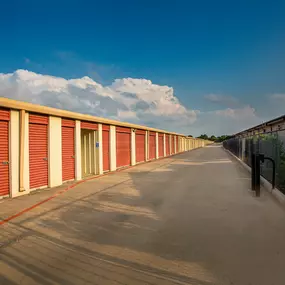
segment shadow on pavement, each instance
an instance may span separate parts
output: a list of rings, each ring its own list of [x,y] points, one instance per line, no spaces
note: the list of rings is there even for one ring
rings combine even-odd
[[[175,157],[176,162],[166,167],[144,172],[128,171],[129,178],[114,186],[108,187],[101,191],[69,201],[39,215],[27,219],[13,225],[29,233],[22,238],[2,248],[1,255],[2,265],[8,268],[8,276],[14,272],[20,275],[21,284],[150,284],[178,284],[211,285],[217,284],[211,281],[211,265],[196,257],[196,245],[191,243],[192,230],[188,226],[188,203],[191,198],[191,176],[199,175],[200,165],[186,165],[190,155],[182,154]],[[2,284],[17,284],[4,275]],[[184,181],[185,171],[189,173],[188,181]],[[207,177],[202,177],[203,183],[207,183]],[[215,167],[214,162],[206,167]]]

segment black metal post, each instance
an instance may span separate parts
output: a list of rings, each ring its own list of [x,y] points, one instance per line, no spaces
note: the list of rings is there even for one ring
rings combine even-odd
[[[258,154],[255,156],[256,164],[255,162],[256,166],[254,167],[256,167],[255,178],[255,185],[256,197],[260,197],[260,158]]]
[[[276,178],[276,168],[275,161],[272,159],[271,159],[273,167],[272,182],[272,189],[274,189],[276,184],[275,180]]]
[[[251,187],[254,192],[256,189],[256,177],[255,179],[256,175],[256,156],[253,152],[251,155]]]

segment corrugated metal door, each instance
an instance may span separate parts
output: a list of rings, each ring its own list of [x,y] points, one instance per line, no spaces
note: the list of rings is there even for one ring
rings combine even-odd
[[[149,160],[155,159],[156,157],[156,133],[154,132],[149,132]]]
[[[171,141],[172,139],[172,154],[176,153],[175,152],[175,138],[172,134]]]
[[[164,138],[163,140],[164,135],[159,133],[158,136],[158,141],[159,153],[159,157],[163,157],[164,155],[164,146],[163,142]]]
[[[178,154],[179,150],[179,138],[180,137],[176,136],[176,151]]]
[[[116,152],[117,164],[117,168],[130,165],[131,161],[131,130],[128,128],[120,127],[116,127]]]
[[[29,169],[30,185],[30,189],[33,189],[45,186],[48,186],[48,116],[32,114],[29,114]]]
[[[145,137],[146,131],[141,130],[137,130],[135,134],[136,138],[136,162],[141,162],[145,161]]]
[[[166,153],[166,156],[169,156],[170,154],[170,148],[169,139],[169,135],[166,134],[165,137]]]
[[[4,196],[9,195],[9,129],[10,111],[5,109],[0,109],[0,196]]]
[[[110,130],[110,126],[104,125],[102,127],[102,140],[103,146],[102,144],[103,158],[103,171],[109,171],[110,169],[110,159],[109,155],[110,141],[109,134]]]
[[[91,122],[81,121],[81,128],[83,129],[94,130],[98,130],[98,124],[96,123]]]
[[[74,144],[75,139],[74,134],[75,136],[75,122],[74,120],[62,119],[62,180],[65,181],[71,180],[75,179],[75,142]]]

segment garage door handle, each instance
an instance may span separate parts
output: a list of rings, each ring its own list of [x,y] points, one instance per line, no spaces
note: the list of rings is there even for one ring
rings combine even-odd
[[[3,161],[2,164],[4,165],[8,165],[9,163],[9,161]]]
[[[73,155],[70,157],[75,158],[75,156]]]
[[[49,159],[47,158],[43,158],[43,160],[47,161]]]

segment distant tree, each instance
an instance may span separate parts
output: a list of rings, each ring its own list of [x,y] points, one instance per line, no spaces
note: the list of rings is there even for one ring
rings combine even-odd
[[[192,135],[188,135],[188,137],[194,137]]]
[[[231,136],[227,135],[218,136],[216,137],[215,135],[211,135],[210,138],[207,134],[203,134],[198,137],[196,138],[205,139],[203,140],[208,140],[216,142],[222,142],[231,138]]]
[[[209,140],[214,141],[218,140],[217,139],[217,137],[213,135],[209,138]]]
[[[203,140],[208,140],[209,139],[207,135],[208,134],[203,134],[198,137],[196,138],[205,139]]]
[[[217,136],[216,142],[222,142],[231,138],[231,136],[227,135],[223,135],[218,137]]]

